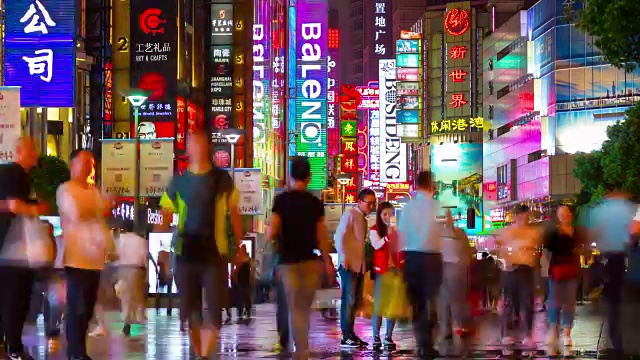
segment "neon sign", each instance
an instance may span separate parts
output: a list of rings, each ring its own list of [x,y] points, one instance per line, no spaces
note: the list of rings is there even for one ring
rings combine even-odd
[[[463,34],[467,31],[470,26],[469,12],[467,10],[455,8],[451,10],[446,13],[444,21],[445,29],[449,34],[455,36],[459,36]]]
[[[325,189],[327,182],[326,156],[327,148],[327,139],[326,135],[328,102],[327,97],[328,71],[327,67],[328,47],[328,7],[327,0],[301,0],[296,3],[296,78],[296,89],[295,110],[297,135],[296,140],[296,152],[298,156],[305,156],[309,158],[313,175],[309,189]]]
[[[454,108],[458,108],[468,103],[469,102],[464,99],[464,94],[460,93],[455,93],[451,95],[451,102],[449,102],[449,106],[450,105]]]
[[[450,119],[439,121],[441,122],[433,121],[431,123],[431,133],[440,133],[452,131],[465,131],[471,128],[482,129],[484,128],[484,120],[481,116],[477,118],[472,118],[468,120],[463,118],[457,119]]]

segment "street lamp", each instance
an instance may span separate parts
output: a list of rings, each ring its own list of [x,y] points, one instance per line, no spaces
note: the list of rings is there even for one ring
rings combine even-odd
[[[341,186],[342,188],[342,213],[344,213],[345,209],[345,204],[346,196],[345,191],[346,185],[350,182],[352,177],[350,175],[344,174],[340,174],[335,176],[336,179]]]
[[[231,146],[231,155],[230,153],[231,161],[231,169],[232,179],[235,187],[235,145],[245,132],[241,129],[225,129],[221,131],[221,132]]]
[[[128,89],[122,92],[122,95],[128,99],[134,110],[134,120],[135,142],[135,180],[136,182],[134,192],[134,205],[133,209],[134,213],[134,228],[137,233],[144,236],[141,226],[139,206],[140,198],[140,135],[138,130],[139,120],[139,109],[151,95],[153,92],[141,89]]]

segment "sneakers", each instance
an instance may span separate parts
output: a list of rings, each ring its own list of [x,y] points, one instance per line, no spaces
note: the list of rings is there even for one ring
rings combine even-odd
[[[565,334],[564,339],[563,356],[567,357],[572,356],[573,352],[573,341],[570,334]]]
[[[546,350],[547,356],[551,356],[554,357],[559,355],[558,342],[558,329],[556,328],[551,328],[548,333],[547,335],[546,342]]]
[[[369,344],[365,342],[358,337],[354,335],[348,337],[344,337],[341,341],[341,347],[350,348],[354,348],[365,347]]]
[[[386,337],[383,343],[384,348],[392,351],[396,349],[396,345],[394,341],[393,341],[391,337]]]
[[[123,328],[122,332],[125,337],[130,337],[131,335],[131,325],[129,324],[125,324]]]
[[[107,333],[106,329],[101,326],[97,326],[93,331],[89,333],[89,336],[92,337],[103,337],[107,335]]]
[[[34,358],[29,354],[25,352],[21,352],[23,353],[11,353],[7,354],[7,356],[8,360],[34,360]]]
[[[372,345],[374,349],[380,349],[382,346],[382,342],[380,337],[378,336],[374,336],[373,341],[373,345]]]

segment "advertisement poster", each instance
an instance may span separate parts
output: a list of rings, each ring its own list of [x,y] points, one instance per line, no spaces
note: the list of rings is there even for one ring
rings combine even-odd
[[[130,26],[131,36],[130,54],[131,58],[131,78],[130,85],[134,88],[139,88],[152,92],[146,103],[140,109],[140,121],[174,121],[176,115],[177,101],[177,64],[178,48],[177,0],[148,0],[146,1],[132,1]]]
[[[161,290],[159,280],[159,262],[170,261],[173,256],[171,246],[173,235],[173,233],[153,233],[149,233],[149,269],[148,273],[149,293],[151,294],[164,293],[177,294],[177,289],[174,276],[171,286],[167,286],[167,290]]]
[[[20,100],[20,88],[14,87],[0,87],[0,163],[5,163],[15,161],[16,142],[21,135]]]
[[[4,48],[4,86],[21,86],[21,107],[73,107],[75,97],[74,86],[75,82],[76,24],[76,8],[79,3],[75,0],[12,0],[4,2],[3,30]]]
[[[170,181],[174,173],[173,162],[174,164],[174,138],[166,139],[142,140],[140,146],[140,195],[144,197],[160,197],[165,192]]]
[[[235,183],[236,187],[240,193],[240,201],[239,205],[241,215],[258,215],[263,213],[262,206],[262,198],[261,175],[260,169],[254,168],[248,168],[244,169],[235,169]]]
[[[396,60],[379,60],[379,83],[380,105],[379,117],[380,137],[380,181],[387,183],[405,182],[407,179],[407,145],[402,143],[397,132],[396,109]]]
[[[123,197],[130,197],[134,196],[135,190],[135,163],[136,161],[135,140],[122,140],[102,139],[101,185],[103,190],[108,194],[117,194]]]
[[[431,164],[435,182],[437,197],[443,210],[440,215],[444,215],[446,209],[450,210],[457,226],[466,230],[468,234],[475,234],[482,231],[482,144],[459,144],[450,143],[431,147],[432,159]],[[475,216],[475,228],[467,229],[467,219],[468,209],[472,209]]]

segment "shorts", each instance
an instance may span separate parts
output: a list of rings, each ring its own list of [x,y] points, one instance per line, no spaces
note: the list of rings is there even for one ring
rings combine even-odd
[[[179,285],[180,305],[180,312],[186,314],[189,324],[195,326],[204,324],[203,309],[203,289],[209,323],[216,328],[220,329],[222,321],[222,310],[226,302],[227,290],[228,271],[225,262],[221,261],[214,264],[194,263],[179,258],[176,262],[176,274]]]

